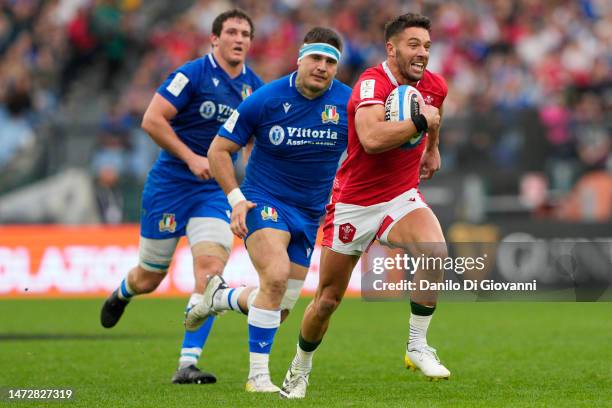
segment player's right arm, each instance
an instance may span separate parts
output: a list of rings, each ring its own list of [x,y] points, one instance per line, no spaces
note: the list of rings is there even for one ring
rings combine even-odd
[[[259,121],[260,108],[264,104],[259,90],[241,103],[219,130],[218,134],[214,139],[208,151],[208,156],[214,176],[216,180],[225,193],[232,208],[230,227],[233,233],[244,239],[248,231],[246,224],[246,214],[257,205],[247,200],[239,188],[234,169],[232,158],[232,154],[236,152],[253,138]]]
[[[384,105],[378,104],[371,104],[357,108],[355,116],[355,126],[358,137],[366,153],[371,154],[382,153],[396,148],[404,144],[417,132],[417,128],[411,120],[397,121],[385,121],[385,110]],[[438,109],[430,105],[425,105],[421,111],[427,121],[428,128],[433,129],[439,127],[440,117]]]
[[[230,227],[233,233],[242,238],[246,237],[248,230],[246,226],[246,213],[257,205],[245,199],[239,188],[232,159],[232,154],[237,152],[242,146],[229,139],[217,135],[214,139],[208,151],[208,157],[210,161],[211,169],[217,182],[226,194],[232,208],[230,223]]]
[[[389,86],[386,82],[375,76],[371,77],[366,75],[360,79],[354,88],[350,98],[355,107],[355,127],[358,138],[366,153],[371,154],[383,153],[405,144],[418,130],[412,120],[398,121],[385,121],[385,103],[390,91]],[[428,127],[433,129],[439,125],[439,115],[436,107],[426,106],[421,111],[427,122]]]
[[[183,142],[174,131],[170,123],[172,119],[176,116],[178,112],[176,108],[161,95],[157,92],[153,98],[144,114],[141,126],[160,147],[177,157],[187,164],[191,172],[198,177],[205,180],[210,179],[211,175],[207,158],[196,154]]]

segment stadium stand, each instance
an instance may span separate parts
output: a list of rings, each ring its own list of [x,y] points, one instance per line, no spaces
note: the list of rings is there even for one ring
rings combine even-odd
[[[4,194],[75,166],[90,172],[94,192],[110,182],[120,196],[115,201],[123,213],[107,222],[138,220],[138,189],[158,150],[139,128],[140,119],[157,85],[175,66],[208,52],[211,17],[234,5],[251,12],[257,29],[249,63],[267,82],[293,70],[296,50],[305,30],[314,25],[331,25],[343,34],[346,47],[339,79],[351,84],[364,68],[382,61],[381,27],[390,16],[411,10],[433,17],[433,46],[428,69],[444,74],[449,86],[442,136],[443,170],[430,185],[440,190],[473,173],[478,179],[468,202],[486,201],[475,220],[502,212],[530,213],[548,217],[566,217],[567,210],[557,208],[579,179],[594,173],[604,178],[598,185],[610,186],[612,106],[612,8],[606,0],[555,1],[509,0],[456,2],[388,0],[382,8],[370,0],[175,1],[103,0],[12,0],[0,2],[0,202]],[[519,189],[543,187],[544,198],[534,205],[525,204]],[[432,204],[455,205],[451,193],[434,195]],[[610,216],[610,200],[599,200],[605,208],[596,213]],[[538,174],[545,183],[523,183],[524,178]]]

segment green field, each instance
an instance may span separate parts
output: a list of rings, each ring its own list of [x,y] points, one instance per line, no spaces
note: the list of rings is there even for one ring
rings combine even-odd
[[[400,303],[368,303],[354,299],[346,301],[334,317],[330,331],[316,355],[307,398],[302,401],[285,401],[274,395],[252,395],[242,391],[249,368],[245,319],[234,313],[223,316],[216,323],[201,361],[201,366],[217,375],[220,382],[213,385],[171,385],[170,379],[175,369],[182,335],[181,314],[185,301],[177,299],[139,299],[133,302],[116,328],[106,331],[99,326],[98,315],[102,299],[83,300],[0,300],[0,387],[38,388],[69,387],[75,390],[75,399],[68,402],[48,402],[46,406],[94,407],[156,406],[171,407],[304,406],[517,407],[596,407],[612,406],[612,303],[443,303],[436,314],[428,338],[452,373],[450,381],[434,383],[403,368],[404,343],[407,335],[408,305]],[[294,351],[299,323],[306,301],[302,299],[277,336],[271,359],[272,380],[280,384]],[[44,406],[39,402],[33,404],[3,400],[1,406]]]

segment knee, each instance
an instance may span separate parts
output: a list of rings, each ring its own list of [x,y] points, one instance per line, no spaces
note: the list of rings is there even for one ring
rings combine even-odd
[[[339,305],[341,300],[340,296],[333,293],[328,293],[322,295],[317,301],[315,305],[316,313],[319,318],[326,319],[332,315]]]
[[[448,251],[447,246],[445,242],[439,242],[437,243],[429,243],[425,245],[426,246],[421,249],[425,256],[432,258],[438,258],[443,259],[448,256]]]
[[[205,277],[211,275],[217,275],[222,273],[224,266],[224,262],[220,259],[216,257],[212,256],[198,256],[195,260],[195,271],[197,275]]]
[[[284,295],[286,291],[287,287],[287,278],[279,276],[277,276],[266,279],[265,285],[263,285],[260,289],[267,293],[270,297],[281,299]]]

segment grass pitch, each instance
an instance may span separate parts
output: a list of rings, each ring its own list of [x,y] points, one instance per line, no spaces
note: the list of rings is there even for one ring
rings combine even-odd
[[[170,379],[175,370],[182,337],[182,312],[186,300],[141,298],[132,302],[118,326],[111,330],[101,329],[98,319],[102,299],[72,300],[0,300],[0,387],[29,388],[70,387],[76,392],[73,401],[0,402],[3,406],[138,407],[150,406],[179,407],[295,406],[466,407],[603,407],[612,405],[612,303],[441,303],[430,328],[429,340],[452,373],[451,380],[434,383],[403,368],[404,343],[408,332],[408,305],[403,303],[374,303],[353,299],[346,300],[334,317],[329,332],[315,356],[307,399],[300,401],[285,401],[274,395],[252,395],[243,391],[248,369],[247,331],[244,317],[230,312],[216,321],[199,366],[216,374],[219,381],[213,385],[171,385]],[[307,300],[303,298],[279,331],[271,355],[271,369],[274,382],[280,384],[295,349],[299,324]]]

